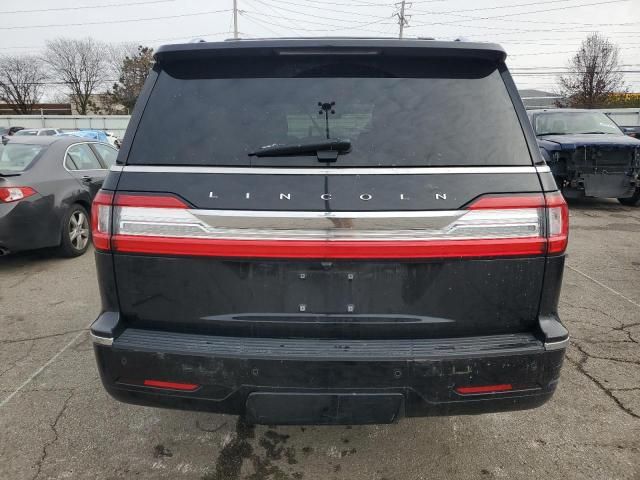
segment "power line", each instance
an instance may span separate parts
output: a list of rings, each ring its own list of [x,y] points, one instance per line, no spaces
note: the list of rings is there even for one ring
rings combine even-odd
[[[327,8],[319,6],[308,5],[301,5],[297,3],[284,0],[270,0],[268,1],[279,3],[296,6],[304,8],[312,8],[322,10],[323,12],[340,13],[355,15],[361,17],[382,18],[378,15],[374,15],[361,12],[348,11],[344,10],[340,10],[332,8]],[[317,14],[307,13],[296,10],[290,9],[276,5],[271,5],[263,0],[258,0],[265,5],[269,5],[273,7],[281,10],[317,18]],[[359,5],[348,5],[351,7],[356,7]]]
[[[393,4],[385,3],[373,3],[366,1],[352,0],[348,3],[350,7],[356,7],[361,8],[374,6],[383,7],[391,7]],[[345,2],[334,2],[323,0],[314,0],[314,3],[318,3],[332,5],[345,6]],[[323,7],[312,7],[311,5],[307,5],[295,4],[298,6],[305,7],[319,8],[323,9]],[[441,1],[443,0],[436,0]]]
[[[136,2],[118,3],[106,4],[92,5],[69,7],[60,7],[40,9],[26,10],[0,11],[0,14],[5,15],[11,14],[30,13],[61,11],[88,9],[94,9],[116,7],[126,7],[152,4],[165,3],[172,3],[177,0],[149,0],[151,1]]]
[[[541,2],[533,2],[517,4],[495,6],[493,7],[486,7],[466,9],[460,9],[444,11],[433,11],[415,10],[415,12],[430,13],[436,14],[439,13],[449,13],[472,12],[477,11],[496,10],[500,10],[508,8],[516,8],[528,6],[537,6],[546,4],[550,4],[565,3],[572,0],[549,0]]]
[[[314,23],[318,24],[317,20],[317,15],[287,8],[274,5],[270,5],[266,3],[262,0],[254,0],[254,1],[266,6],[271,6],[276,9],[303,16],[308,17],[312,17]],[[351,23],[352,20],[345,18],[339,18],[322,15],[322,20],[329,20],[333,21]],[[270,16],[276,18],[287,18],[282,16],[279,12],[274,12],[278,15],[269,15],[262,13],[260,13],[266,16]],[[390,19],[392,16],[383,16],[385,17],[377,16],[372,17],[379,20],[383,20]],[[290,19],[293,20],[300,21],[300,19]],[[355,22],[361,24],[366,22]]]
[[[509,57],[532,56],[548,55],[561,54],[575,54],[579,50],[576,49],[567,51],[543,52],[530,53],[512,54],[508,54]],[[624,50],[636,50],[640,49],[640,47],[618,47],[619,49]]]
[[[559,7],[523,12],[503,14],[502,15],[482,17],[473,17],[473,20],[491,20],[515,16],[526,15],[536,13],[546,13],[550,11],[564,10],[590,6],[594,6],[606,4],[626,2],[631,0],[608,0],[604,1],[596,2],[585,4]],[[480,28],[496,30],[502,30],[538,32],[565,32],[565,29],[542,29],[528,30],[520,28],[495,27],[487,26],[461,25],[464,20],[452,20],[454,21],[440,22],[416,23],[416,26],[443,26],[456,25],[465,28]],[[436,14],[441,14],[445,13],[460,16],[458,12],[454,11],[442,12],[432,11],[423,13]],[[591,33],[591,30],[578,32]]]
[[[575,73],[580,74],[588,73],[590,72],[582,71],[571,72],[565,71],[556,71],[554,72],[511,72],[512,75],[523,76],[553,76],[571,74]],[[613,73],[636,74],[640,74],[640,70],[612,70],[609,72]]]
[[[539,6],[545,4],[565,3],[573,0],[550,0],[542,2],[527,3],[521,4],[503,5],[495,7],[489,7],[466,9],[461,9],[442,11],[435,11],[415,10],[416,13],[439,14],[455,14],[491,10],[530,6]],[[560,7],[544,8],[546,9],[523,12],[515,12],[487,17],[480,17],[480,19],[491,19],[502,18],[510,16],[526,15],[532,13],[537,13],[578,8],[588,6],[612,3],[619,3],[631,1],[632,0],[607,0],[588,4],[568,5]]]
[[[271,32],[277,36],[281,36],[283,34],[277,32],[272,29],[266,24],[262,23],[260,20],[253,18],[246,17],[252,22],[260,27],[265,29]],[[257,1],[262,4],[269,9],[272,13],[278,14],[280,17],[281,13],[279,11],[269,4],[256,0]],[[296,35],[303,36],[297,29],[281,27],[283,30],[295,33]],[[248,4],[258,12],[261,12],[260,8],[257,7],[251,3]]]
[[[607,23],[594,23],[572,22],[553,22],[545,20],[538,21],[529,19],[518,19],[508,18],[510,19],[495,17],[478,17],[453,13],[447,13],[443,15],[459,17],[471,20],[478,20],[482,21],[491,19],[506,22],[513,22],[533,24],[558,25],[571,25],[599,27],[612,26],[631,26],[640,24],[640,22]],[[417,15],[423,15],[423,13],[417,13]],[[526,13],[536,13],[534,12],[523,12]]]
[[[198,16],[217,13],[228,12],[232,9],[222,9],[224,10],[219,10],[199,12],[157,17],[149,17],[132,19],[118,20],[114,20],[110,21],[106,20],[91,22],[60,24],[34,25],[26,25],[7,27],[0,27],[0,30],[9,30],[28,29],[39,28],[62,27],[109,24],[138,22],[169,19],[187,17]]]
[[[343,25],[339,26],[334,24],[330,24],[316,21],[313,22],[318,25],[324,25],[333,28],[329,29],[312,29],[297,27],[300,30],[308,32],[327,32],[345,30],[367,30],[362,28],[368,26],[376,24],[380,24],[389,19],[386,18],[381,18],[380,20],[368,22],[357,22],[350,25]],[[294,21],[300,21],[300,18],[294,18],[277,15],[272,15],[245,10],[239,10],[240,15],[244,16],[253,14],[285,20]],[[280,27],[287,28],[289,27],[262,19],[258,19],[263,22]]]

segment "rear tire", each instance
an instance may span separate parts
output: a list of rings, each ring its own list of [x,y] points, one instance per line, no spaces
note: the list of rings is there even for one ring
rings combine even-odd
[[[58,248],[58,252],[61,256],[70,258],[79,256],[85,253],[91,241],[91,235],[90,218],[86,209],[81,205],[77,204],[73,204],[65,214],[63,219],[61,237],[61,242]]]
[[[625,198],[618,198],[618,200],[622,205],[635,207],[640,206],[640,186],[639,189],[638,187],[633,195],[633,196]]]

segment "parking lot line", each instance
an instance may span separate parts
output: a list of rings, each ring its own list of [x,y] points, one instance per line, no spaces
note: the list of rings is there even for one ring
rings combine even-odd
[[[43,365],[39,368],[24,382],[15,390],[11,393],[3,400],[0,403],[0,408],[7,404],[10,400],[26,386],[32,382],[37,376],[49,366],[62,354],[78,339],[87,332],[83,330],[79,333],[68,343],[50,359]]]
[[[626,300],[640,309],[640,304],[621,293],[608,286],[597,280],[585,273],[574,267],[567,264],[566,267],[572,270],[590,280],[602,287],[617,295]]]

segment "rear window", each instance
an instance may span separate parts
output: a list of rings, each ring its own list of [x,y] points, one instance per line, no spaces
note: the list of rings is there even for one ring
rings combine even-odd
[[[497,64],[472,59],[370,60],[330,59],[273,62],[273,68],[247,63],[244,70],[240,62],[211,66],[212,61],[184,62],[166,65],[160,73],[139,125],[128,160],[129,164],[264,166],[323,166],[314,152],[278,157],[253,157],[248,154],[266,146],[308,144],[329,139],[345,139],[351,142],[351,151],[339,156],[334,166],[402,166],[406,167],[486,165],[531,165],[531,158],[511,100]]]
[[[45,147],[41,145],[34,145],[11,143],[4,144],[0,143],[0,173],[15,172],[20,172],[28,168],[44,149]]]

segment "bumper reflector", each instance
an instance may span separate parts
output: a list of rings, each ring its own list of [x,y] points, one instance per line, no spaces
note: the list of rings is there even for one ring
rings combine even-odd
[[[145,379],[143,383],[144,386],[170,390],[190,391],[194,391],[199,388],[199,384],[194,384],[173,382]]]
[[[510,384],[498,384],[494,385],[471,386],[463,387],[456,387],[455,391],[460,394],[474,394],[493,393],[509,391],[513,390],[513,386]]]

